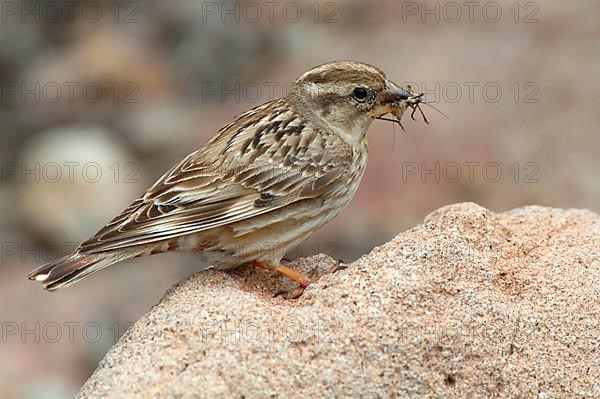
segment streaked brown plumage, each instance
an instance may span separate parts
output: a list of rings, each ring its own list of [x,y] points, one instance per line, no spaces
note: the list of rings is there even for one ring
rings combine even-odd
[[[81,244],[75,253],[39,268],[29,274],[30,279],[41,281],[46,289],[52,290],[74,283],[87,275],[124,259],[169,251],[200,252],[209,265],[219,268],[231,268],[250,262],[275,269],[286,252],[303,241],[313,232],[331,219],[352,199],[365,170],[367,159],[366,131],[374,119],[391,112],[398,120],[410,104],[420,101],[418,95],[402,89],[387,79],[382,71],[366,64],[350,61],[337,61],[313,68],[298,79],[286,97],[266,103],[239,116],[199,149],[189,155],[165,174],[143,195],[92,237]]]

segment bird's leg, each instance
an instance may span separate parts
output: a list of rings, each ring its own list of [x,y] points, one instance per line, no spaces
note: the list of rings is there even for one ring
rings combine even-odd
[[[286,299],[295,299],[301,296],[304,290],[311,282],[311,280],[303,275],[287,267],[279,265],[272,265],[268,263],[254,260],[251,263],[253,267],[263,269],[276,271],[291,279],[299,284],[299,287],[290,291],[285,291],[279,292],[274,295],[275,296],[283,295]]]
[[[303,286],[304,287],[308,286],[311,282],[311,280],[303,275],[287,267],[279,265],[272,265],[265,262],[261,262],[256,260],[251,262],[253,267],[257,268],[276,271],[280,273]]]

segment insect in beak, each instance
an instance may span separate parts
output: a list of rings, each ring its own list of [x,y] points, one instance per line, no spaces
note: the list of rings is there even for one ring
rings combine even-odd
[[[425,123],[430,124],[426,117],[420,106],[421,105],[424,93],[413,93],[412,88],[409,84],[406,89],[412,95],[406,101],[408,107],[412,108],[411,119],[416,120],[414,116],[416,111],[418,110],[422,116]]]
[[[404,130],[404,128],[400,121],[404,112],[410,108],[412,109],[411,118],[416,121],[414,116],[417,110],[420,112],[425,122],[429,123],[422,110],[420,107],[423,99],[424,93],[413,92],[412,88],[409,84],[406,89],[401,88],[390,82],[388,82],[388,97],[391,101],[391,110],[390,112],[394,117],[396,119],[386,118],[380,115],[377,119],[389,121],[396,123]]]

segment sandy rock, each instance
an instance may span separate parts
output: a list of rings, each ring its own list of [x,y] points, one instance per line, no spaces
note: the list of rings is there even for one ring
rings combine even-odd
[[[26,145],[20,160],[12,165],[11,176],[16,186],[16,200],[19,204],[20,218],[24,223],[49,237],[53,244],[77,244],[72,242],[75,237],[85,238],[114,217],[115,213],[128,205],[141,191],[140,187],[146,180],[135,157],[114,138],[112,133],[99,126],[91,125],[66,125],[41,131],[39,136]],[[57,226],[61,226],[61,231],[57,231]]]
[[[131,396],[266,397],[446,397],[469,398],[492,397],[600,397],[600,216],[586,210],[560,210],[533,206],[497,214],[471,203],[447,206],[429,215],[423,224],[405,232],[350,265],[347,269],[327,274],[336,261],[321,255],[295,262],[296,269],[323,275],[297,301],[271,297],[274,292],[291,285],[268,272],[242,268],[232,272],[201,272],[171,288],[160,303],[139,320],[110,351],[80,392],[79,397]]]

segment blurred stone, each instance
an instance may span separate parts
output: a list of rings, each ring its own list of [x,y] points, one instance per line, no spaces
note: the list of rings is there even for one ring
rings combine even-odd
[[[54,240],[76,242],[95,232],[137,197],[147,180],[143,177],[144,169],[128,150],[111,137],[110,132],[100,127],[81,125],[49,129],[39,134],[26,144],[20,160],[12,164],[11,180],[16,185],[17,199],[16,209],[21,220],[32,229]]]
[[[203,128],[202,119],[209,118],[200,104],[171,100],[148,102],[120,118],[120,127],[127,132],[132,145],[141,152],[148,153],[159,151],[163,153],[182,149],[181,142],[190,144],[189,151],[193,151],[210,136],[215,133]]]
[[[239,21],[235,20],[235,15],[223,18],[219,16],[207,16],[204,2],[184,2],[179,8],[185,12],[180,15],[181,23],[177,26],[179,37],[174,44],[170,54],[176,65],[186,67],[179,69],[180,77],[186,84],[185,91],[201,97],[205,82],[216,83],[227,83],[230,88],[236,83],[248,81],[262,75],[267,71],[272,71],[287,52],[279,37],[284,26],[276,23],[266,23],[267,16],[256,23],[249,22],[239,15]],[[232,4],[219,3],[219,6],[226,7],[236,6]],[[210,40],[198,40],[204,37],[210,37]],[[247,63],[250,58],[253,63]]]
[[[107,92],[103,93],[104,98],[115,99],[115,84],[125,85],[129,83],[134,84],[137,91],[129,89],[128,93],[135,93],[130,97],[140,101],[149,97],[162,95],[169,86],[171,74],[169,69],[170,63],[164,58],[155,53],[154,47],[142,41],[113,29],[111,25],[81,24],[73,41],[60,53],[43,53],[35,64],[31,65],[24,73],[25,81],[31,84],[38,81],[42,85],[49,82],[55,82],[60,86],[65,86],[65,82],[72,82],[76,98],[85,93],[83,87],[87,84],[99,84],[107,86]],[[63,87],[64,94],[60,100],[68,98],[67,89]],[[124,103],[123,98],[117,98],[116,103]],[[89,97],[96,97],[91,92]]]
[[[201,272],[173,287],[164,298],[134,325],[102,360],[98,368],[79,393],[78,397],[168,396],[221,397],[485,397],[596,397],[600,395],[600,290],[600,216],[589,211],[526,207],[497,215],[470,202],[441,208],[428,216],[423,224],[404,233],[351,264],[348,269],[332,274],[324,272],[334,266],[336,261],[322,255],[298,261],[294,267],[302,272],[323,274],[297,301],[271,297],[274,292],[291,287],[290,282],[264,271],[245,268],[231,272]]]
[[[27,65],[27,61],[32,53],[34,54],[38,49],[38,47],[43,41],[39,24],[29,24],[21,23],[18,18],[13,15],[9,16],[4,14],[5,9],[3,7],[3,19],[2,23],[3,27],[0,31],[0,65],[5,64],[9,64],[16,67],[23,67]],[[5,3],[5,7],[10,7]]]

